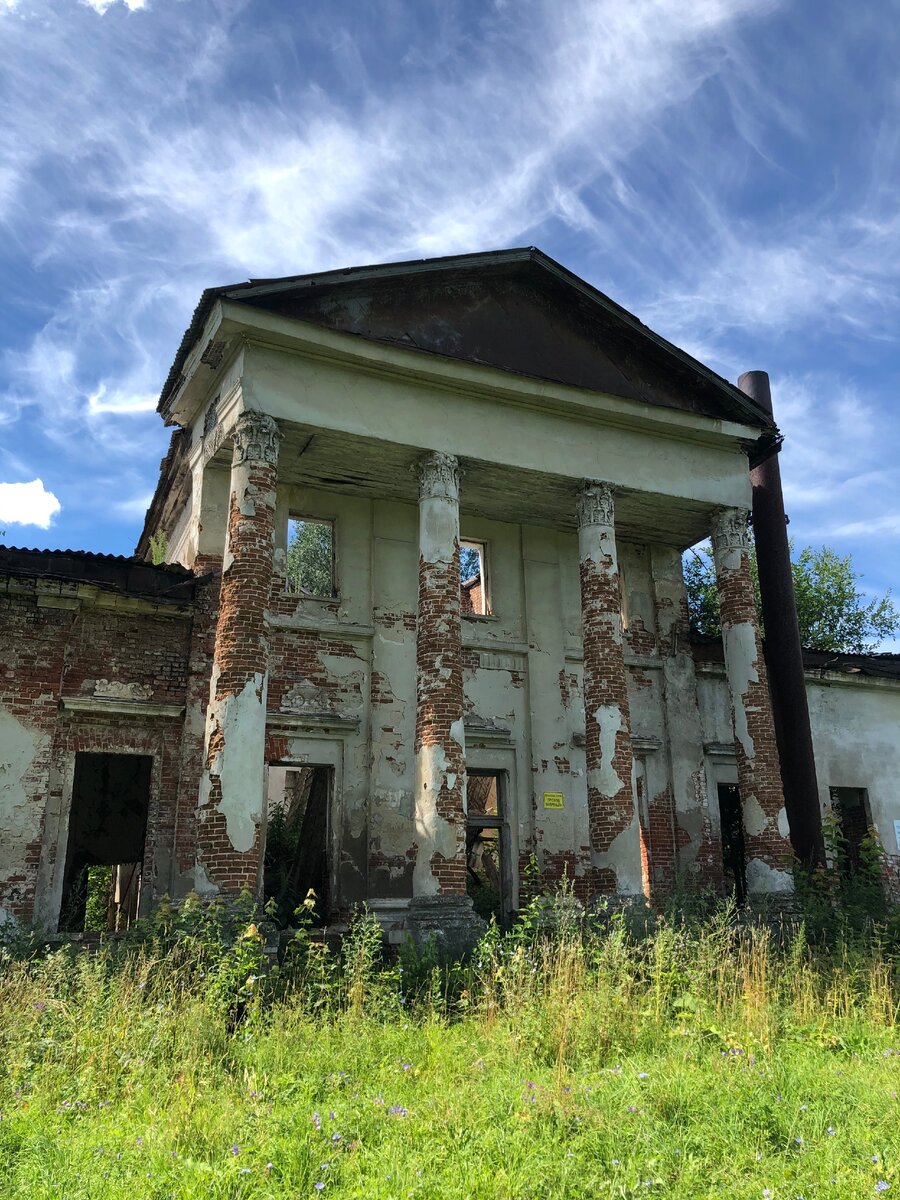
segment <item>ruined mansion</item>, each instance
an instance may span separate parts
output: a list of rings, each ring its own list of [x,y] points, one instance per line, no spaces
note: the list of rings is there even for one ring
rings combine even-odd
[[[802,654],[791,638],[792,596],[776,566],[785,528],[777,471],[780,438],[761,372],[730,384],[538,250],[529,248],[244,283],[204,292],[164,385],[158,411],[173,433],[135,556],[0,548],[0,916],[67,933],[101,925],[121,929],[164,897],[213,896],[246,888],[290,905],[314,889],[318,921],[338,925],[365,901],[395,942],[408,930],[463,928],[492,913],[506,921],[533,890],[569,877],[577,895],[662,896],[682,881],[737,891],[740,900],[790,894],[792,855],[812,862],[820,852],[822,814],[834,811],[852,851],[871,825],[896,869],[900,828],[900,667],[893,656]],[[724,636],[713,644],[690,635],[681,554],[707,536],[712,538]],[[752,507],[769,630],[764,658],[747,552]]]

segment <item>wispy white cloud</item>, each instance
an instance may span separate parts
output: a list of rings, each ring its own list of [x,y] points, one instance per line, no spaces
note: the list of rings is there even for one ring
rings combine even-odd
[[[769,336],[790,330],[794,336],[813,322],[819,327],[849,330],[880,339],[894,334],[900,303],[900,221],[851,211],[836,219],[800,222],[778,230],[773,237],[748,223],[743,226],[725,222],[713,232],[712,253],[697,257],[698,268],[691,277],[663,288],[661,296],[644,312],[648,320],[664,324],[676,339],[697,334],[720,339],[749,331]]]
[[[12,524],[34,525],[47,530],[56,515],[61,511],[61,504],[54,494],[45,489],[43,482],[39,478],[26,483],[0,483],[0,521]]]
[[[101,383],[96,390],[88,396],[88,413],[93,416],[102,414],[133,415],[155,411],[158,397],[157,393],[134,394],[120,389],[110,392],[105,383]]]
[[[88,461],[126,450],[133,456],[159,436],[150,411],[200,288],[248,275],[280,274],[397,257],[446,253],[522,242],[551,218],[578,230],[599,232],[581,195],[585,183],[602,178],[628,199],[618,165],[668,111],[684,102],[723,66],[727,41],[739,21],[770,10],[770,0],[701,0],[684,8],[662,1],[575,0],[563,10],[551,0],[531,0],[524,8],[484,10],[474,38],[470,20],[443,13],[438,47],[428,47],[420,66],[408,55],[406,87],[376,83],[364,31],[326,29],[327,52],[357,92],[280,79],[278,89],[230,94],[227,66],[246,55],[229,33],[246,6],[239,0],[222,0],[204,12],[159,0],[142,21],[83,26],[58,2],[59,26],[22,22],[7,94],[31,96],[0,135],[7,228],[33,266],[75,279],[27,344],[6,350],[0,420],[12,421],[25,412],[42,412],[47,437],[68,453],[78,443]],[[276,30],[256,30],[262,61],[280,52]],[[56,77],[66,100],[30,87],[36,75]],[[36,180],[48,172],[58,177],[53,202]],[[111,7],[107,0],[90,0],[98,13]]]
[[[900,483],[894,465],[900,452],[900,431],[885,419],[875,397],[863,396],[857,386],[845,379],[811,374],[801,377],[773,377],[772,388],[777,417],[785,438],[781,459],[781,470],[791,534],[798,544],[829,544],[843,553],[852,552],[857,568],[867,558],[866,549],[877,539],[882,552],[867,572],[877,577],[876,591],[880,594],[891,580],[894,554],[889,547],[900,545]]]
[[[94,495],[76,479],[84,463],[111,464],[119,454],[118,494],[140,494],[152,480],[163,437],[151,408],[201,287],[236,279],[537,241],[725,375],[750,348],[817,331],[862,339],[887,338],[900,314],[900,226],[893,200],[900,156],[898,95],[884,89],[879,129],[866,135],[864,171],[846,172],[813,193],[802,187],[819,116],[803,94],[828,85],[835,111],[851,101],[855,79],[846,44],[850,36],[888,42],[887,23],[856,13],[846,38],[837,38],[825,19],[803,28],[810,61],[795,60],[790,71],[752,37],[766,34],[780,49],[797,14],[785,0],[630,0],[536,0],[488,5],[304,7],[303,22],[285,14],[264,23],[249,0],[208,0],[202,5],[155,0],[136,19],[109,12],[116,0],[46,0],[44,9],[23,2],[3,28],[9,42],[0,94],[0,226],[19,273],[50,281],[29,333],[0,357],[0,423],[37,426],[71,468],[71,495],[91,507]],[[794,363],[777,371],[777,411],[788,435],[783,470],[797,528],[826,530],[834,496],[847,504],[846,523],[858,520],[854,506],[880,472],[874,407],[846,371],[836,389]],[[841,430],[843,466],[828,459],[828,426]],[[797,202],[782,203],[779,189],[790,176]],[[55,88],[35,88],[37,78],[57,80]]]
[[[152,493],[148,492],[114,504],[115,511],[118,515],[127,519],[143,518],[152,498]]]
[[[120,1],[118,0],[80,0],[80,2],[91,8],[101,16],[111,7]],[[120,0],[130,11],[135,11],[140,10],[146,6],[146,0]]]

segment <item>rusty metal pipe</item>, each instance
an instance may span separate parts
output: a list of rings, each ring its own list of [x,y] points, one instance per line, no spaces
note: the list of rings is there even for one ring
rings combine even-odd
[[[799,860],[810,867],[824,862],[821,813],[803,667],[802,650],[795,599],[778,453],[751,469],[753,523],[765,638],[765,657],[768,670],[776,734],[791,844]],[[769,379],[765,371],[751,371],[740,375],[737,387],[773,416]]]

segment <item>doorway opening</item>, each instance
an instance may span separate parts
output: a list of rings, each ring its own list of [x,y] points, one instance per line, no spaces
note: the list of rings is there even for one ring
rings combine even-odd
[[[736,902],[743,905],[747,897],[746,858],[741,801],[737,784],[719,783],[717,789],[719,807],[723,866],[726,879],[733,885]]]
[[[328,766],[270,764],[268,776],[268,818],[264,867],[264,887],[267,900],[274,900],[278,907],[278,921],[285,925],[293,923],[295,910],[309,898],[316,901],[309,910],[314,926],[324,927],[332,910],[330,859],[328,852],[331,826],[331,801],[335,768]]]
[[[511,917],[511,872],[508,825],[505,818],[506,796],[506,774],[501,771],[468,771],[467,776],[467,820],[466,824],[467,892],[472,899],[475,912],[488,920],[493,916],[501,926],[508,924]]]
[[[830,787],[830,795],[832,811],[838,820],[839,836],[837,848],[837,864],[843,877],[848,878],[857,872],[861,863],[861,851],[872,824],[869,806],[867,790],[862,788],[842,787]]]
[[[138,916],[151,785],[153,757],[145,755],[82,752],[76,753],[61,906],[58,929],[67,932],[121,932],[128,929]]]

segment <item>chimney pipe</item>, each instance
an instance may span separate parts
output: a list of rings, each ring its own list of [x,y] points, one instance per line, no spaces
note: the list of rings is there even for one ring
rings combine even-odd
[[[753,525],[765,637],[765,652],[791,843],[798,859],[810,868],[824,862],[821,814],[802,659],[802,652],[792,574],[778,453],[751,470]],[[768,374],[762,370],[742,373],[737,386],[771,417],[773,413]]]

